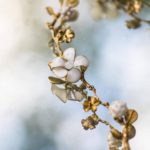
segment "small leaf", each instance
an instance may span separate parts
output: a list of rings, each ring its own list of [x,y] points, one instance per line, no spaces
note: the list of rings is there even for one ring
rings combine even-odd
[[[50,7],[46,7],[46,9],[48,13],[48,14],[52,16],[53,14],[55,17],[55,13],[52,7],[48,6]]]
[[[114,138],[118,139],[122,139],[122,133],[117,130],[118,129],[112,128],[110,132],[111,132]]]
[[[129,125],[127,128],[127,134],[129,139],[132,139],[135,135],[136,134],[136,130],[134,126],[133,125]]]
[[[52,84],[51,89],[53,94],[57,96],[62,102],[66,103],[68,99],[67,97],[68,95],[66,94],[68,94],[66,90],[64,89],[59,88],[59,87],[54,84]]]
[[[64,84],[66,82],[62,80],[61,79],[50,76],[49,78],[48,76],[49,81],[53,84]]]
[[[126,113],[125,118],[128,124],[132,124],[133,123],[137,120],[138,116],[137,112],[135,110],[131,109],[129,109]]]

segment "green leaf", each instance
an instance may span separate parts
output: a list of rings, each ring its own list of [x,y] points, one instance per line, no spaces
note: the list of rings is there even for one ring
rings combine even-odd
[[[49,81],[53,84],[64,84],[66,82],[62,80],[61,79],[50,76],[49,78],[48,76]]]

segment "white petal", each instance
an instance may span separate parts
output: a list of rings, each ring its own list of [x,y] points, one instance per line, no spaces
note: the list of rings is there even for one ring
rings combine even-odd
[[[49,64],[51,68],[51,69],[55,67],[63,67],[65,63],[65,60],[64,59],[60,57],[57,57],[53,59]]]
[[[67,81],[71,82],[75,82],[79,81],[81,77],[81,73],[78,69],[74,68],[69,71],[68,72],[67,77]]]
[[[128,108],[127,107],[126,103],[122,101],[114,101],[109,107],[109,113],[114,117],[118,117],[119,118],[123,116],[123,114],[124,116]]]
[[[82,66],[87,67],[89,65],[89,61],[88,60],[85,56],[77,56],[75,59],[74,66]]]
[[[67,61],[65,64],[65,68],[71,70],[69,69],[73,68],[74,64],[74,62],[72,61]]]
[[[65,50],[63,54],[64,58],[64,59],[72,61],[74,61],[75,55],[75,49],[73,48],[69,48]]]
[[[62,89],[57,86],[54,84],[52,84],[51,89],[53,94],[57,96],[62,102],[66,103],[68,98],[67,97],[67,93],[65,89]]]
[[[62,78],[66,76],[67,74],[67,70],[61,67],[56,67],[58,68],[55,68],[52,70],[56,76]]]
[[[75,91],[75,90],[71,92],[72,94],[72,96],[70,100],[80,101],[83,100],[84,96],[78,91]]]

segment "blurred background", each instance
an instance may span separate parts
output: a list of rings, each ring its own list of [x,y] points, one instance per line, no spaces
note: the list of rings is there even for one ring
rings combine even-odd
[[[58,10],[58,4],[57,0],[28,0],[24,1],[18,0],[0,0],[0,60],[0,150],[92,150],[107,150],[107,128],[102,125],[98,126],[95,130],[89,131],[84,131],[79,121],[89,115],[83,112],[82,108],[79,104],[70,101],[65,105],[56,97],[52,95],[48,78],[50,72],[47,65],[52,55],[50,50],[47,45],[50,37],[49,31],[45,29],[44,24],[50,19],[45,10],[45,7],[50,5]],[[78,8],[80,11],[80,17],[78,21],[72,24],[73,28],[76,32],[76,39],[69,45],[75,47],[79,53],[87,56],[90,62],[90,66],[86,74],[87,79],[96,87],[98,94],[103,101],[107,100],[110,102],[116,100],[123,100],[127,102],[128,107],[136,109],[139,114],[139,118],[135,125],[137,132],[136,137],[131,142],[131,146],[133,150],[149,150],[150,146],[149,142],[150,136],[150,72],[150,28],[145,25],[136,30],[130,30],[125,27],[124,22],[129,17],[123,14],[118,18],[111,20],[93,21],[90,15],[90,8],[87,0],[82,0]],[[112,121],[106,111],[100,108],[99,115],[103,118]],[[150,14],[146,10],[144,15],[150,18]]]

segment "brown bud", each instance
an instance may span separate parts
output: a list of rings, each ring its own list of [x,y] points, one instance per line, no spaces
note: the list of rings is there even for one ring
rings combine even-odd
[[[126,112],[125,117],[125,119],[128,124],[132,124],[133,123],[137,120],[138,116],[137,112],[135,110],[131,109],[130,109]]]
[[[126,24],[127,28],[131,29],[135,29],[141,26],[141,24],[140,20],[135,19],[133,20],[126,21]]]
[[[127,134],[129,139],[132,139],[135,135],[136,134],[136,130],[134,126],[133,125],[129,125],[127,128]]]

